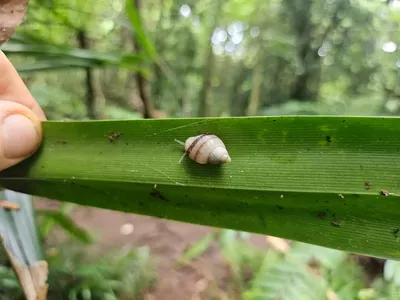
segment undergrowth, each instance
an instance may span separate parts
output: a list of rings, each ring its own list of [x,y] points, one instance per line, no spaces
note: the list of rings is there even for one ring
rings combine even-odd
[[[230,274],[229,283],[224,289],[228,290],[229,299],[258,300],[353,300],[389,300],[400,299],[400,262],[389,260],[385,261],[384,272],[370,281],[365,270],[353,254],[317,246],[296,242],[292,244],[288,251],[282,253],[272,249],[267,250],[256,247],[248,241],[250,235],[246,233],[240,233],[230,230],[223,230],[217,234],[213,233],[206,236],[186,251],[179,261],[185,265],[189,265],[202,256],[207,249],[214,243],[218,248],[225,261]],[[220,299],[218,291],[208,291],[208,295],[203,299]],[[235,293],[229,292],[234,289]]]
[[[89,246],[93,244],[93,239],[89,233],[74,222],[69,215],[75,205],[65,202],[58,211],[48,210],[42,210],[36,212],[39,217],[37,222],[45,250],[45,257],[49,267],[48,282],[49,286],[47,300],[127,300],[136,299],[154,284],[156,279],[155,270],[148,247],[125,247],[114,249],[102,254],[93,252]],[[20,300],[25,299],[18,281],[4,252],[0,256],[0,300]],[[56,227],[69,235],[65,241],[54,246],[46,243],[48,237],[55,234]]]

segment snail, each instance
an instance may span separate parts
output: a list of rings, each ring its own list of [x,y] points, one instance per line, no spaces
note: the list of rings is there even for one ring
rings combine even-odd
[[[184,143],[176,139],[174,140],[185,147],[185,152],[180,159],[179,163],[181,162],[185,155],[187,155],[193,160],[200,164],[222,164],[231,162],[231,159],[225,146],[221,139],[214,135],[205,134],[201,134],[201,135],[190,137]]]

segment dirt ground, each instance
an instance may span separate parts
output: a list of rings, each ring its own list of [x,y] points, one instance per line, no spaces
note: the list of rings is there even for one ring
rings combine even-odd
[[[204,226],[195,225],[138,215],[88,207],[80,206],[75,209],[71,215],[77,224],[89,230],[96,235],[96,248],[105,249],[126,245],[139,246],[149,246],[157,267],[157,282],[155,287],[144,296],[145,300],[161,299],[165,300],[174,299],[190,300],[209,299],[210,294],[205,295],[205,291],[212,282],[222,285],[228,275],[228,271],[216,247],[210,247],[202,257],[189,267],[177,267],[175,259],[183,254],[186,249],[199,240],[206,234],[216,229]],[[36,208],[55,208],[59,207],[59,202],[55,201],[36,199],[34,203]],[[261,247],[266,247],[266,238],[259,235],[254,235],[250,238],[255,244]],[[225,295],[222,289],[218,289],[217,299],[232,299],[232,296]],[[121,233],[121,226],[129,229],[130,234],[126,235]]]

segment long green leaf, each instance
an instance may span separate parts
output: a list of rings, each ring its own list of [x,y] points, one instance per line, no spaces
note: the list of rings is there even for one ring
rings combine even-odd
[[[97,66],[114,65],[137,68],[138,65],[144,61],[140,55],[124,54],[113,52],[104,53],[88,50],[56,45],[34,44],[13,43],[9,42],[1,46],[1,50],[6,53],[25,54],[33,55],[45,61],[47,68],[50,57],[54,65],[58,65],[61,67],[65,67],[66,65],[86,67],[89,66]]]
[[[42,210],[38,210],[38,214],[45,217],[49,219],[59,226],[74,237],[84,243],[89,244],[93,242],[91,235],[83,228],[79,226],[67,215],[61,212],[56,211]]]
[[[338,117],[306,117],[270,117],[113,121],[63,122],[44,122],[44,140],[41,148],[31,159],[0,173],[0,184],[10,189],[70,202],[212,226],[272,235],[346,251],[396,259],[400,257],[399,244],[400,212],[399,208],[400,180],[400,118]],[[174,139],[182,140],[204,132],[216,133],[226,144],[232,159],[232,163],[220,166],[196,164],[187,157],[178,164],[183,149]],[[391,194],[387,197],[380,194],[383,189]],[[114,137],[107,137],[113,132],[119,132]]]
[[[127,15],[131,23],[132,28],[135,32],[136,38],[140,44],[145,50],[148,55],[153,59],[156,59],[157,55],[156,49],[155,48],[152,42],[150,41],[143,28],[142,22],[139,14],[135,7],[135,1],[137,0],[127,0],[126,3],[125,7]]]

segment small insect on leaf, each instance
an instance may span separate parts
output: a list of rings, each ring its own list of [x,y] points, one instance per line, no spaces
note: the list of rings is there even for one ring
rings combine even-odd
[[[332,221],[332,225],[336,227],[340,227],[341,225],[342,224],[338,221]]]
[[[17,203],[11,202],[4,200],[0,200],[0,207],[10,210],[18,210],[20,209],[20,205]]]
[[[365,189],[369,190],[370,189],[372,188],[372,185],[367,181],[364,182]]]
[[[115,140],[116,139],[120,137],[121,133],[119,132],[111,132],[107,137],[110,143],[113,143]]]
[[[345,198],[342,194],[338,194],[339,197],[343,199]]]
[[[319,218],[320,217],[322,219],[326,219],[327,215],[327,213],[322,211],[317,214]]]

